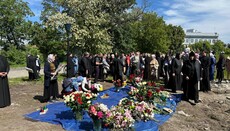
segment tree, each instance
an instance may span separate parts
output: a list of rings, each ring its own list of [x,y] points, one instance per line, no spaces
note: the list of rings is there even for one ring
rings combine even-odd
[[[169,49],[175,52],[180,52],[182,51],[184,46],[183,45],[184,40],[185,36],[185,34],[183,28],[180,26],[175,26],[171,24],[170,23],[167,27],[168,36],[170,41],[170,44]]]
[[[211,44],[207,41],[202,41],[204,42],[200,41],[194,44],[191,44],[190,47],[193,51],[198,52],[206,51],[209,52],[211,51]]]
[[[28,32],[27,31],[32,23],[30,21],[26,21],[25,18],[28,16],[32,16],[34,15],[28,6],[28,3],[21,0],[1,0],[0,3],[0,30],[1,44],[3,44],[5,50],[11,43],[11,45],[15,45],[18,48],[25,43],[26,40],[29,40]]]
[[[156,13],[145,13],[141,19],[133,24],[134,32],[134,37],[135,41],[137,44],[137,48],[142,52],[152,53],[157,51],[166,53],[168,51],[169,41],[167,33],[167,28],[165,22],[162,17],[158,17]]]
[[[220,40],[219,40],[215,42],[213,46],[212,44],[212,50],[213,50],[218,54],[223,51],[225,51],[224,42],[223,42]]]
[[[128,9],[132,9],[135,4],[135,0],[75,0],[70,0],[66,2],[63,0],[43,0],[43,4],[45,8],[44,12],[42,14],[43,20],[46,20],[47,26],[54,27],[59,30],[63,30],[61,31],[65,33],[64,26],[67,23],[71,23],[72,25],[71,31],[76,41],[75,45],[76,44],[78,48],[82,48],[82,50],[86,50],[95,53],[101,52],[103,53],[107,52],[111,52],[112,47],[118,44],[115,39],[115,35],[120,36],[121,29],[126,23],[130,22],[131,17],[127,17],[129,13]]]
[[[35,22],[32,27],[32,33],[31,33],[33,37],[32,38],[32,42],[31,40],[30,44],[35,45],[39,48],[40,51],[44,56],[45,59],[47,55],[51,53],[57,54],[59,57],[63,57],[66,53],[66,44],[65,39],[64,39],[62,34],[57,30],[54,30],[50,28],[45,28],[40,24],[36,22]]]

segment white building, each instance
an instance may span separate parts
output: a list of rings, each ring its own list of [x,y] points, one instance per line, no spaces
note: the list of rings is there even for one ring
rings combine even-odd
[[[217,33],[203,33],[199,32],[196,30],[192,29],[188,29],[186,32],[185,40],[183,44],[187,45],[196,43],[200,41],[207,41],[211,43],[212,44],[213,44],[218,40],[219,34]]]

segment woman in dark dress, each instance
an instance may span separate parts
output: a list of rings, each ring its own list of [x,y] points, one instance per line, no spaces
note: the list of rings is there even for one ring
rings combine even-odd
[[[6,58],[0,55],[0,108],[8,106],[11,104],[10,93],[9,89],[8,78],[7,76],[10,69],[9,65]]]
[[[45,102],[49,101],[51,96],[54,97],[51,99],[55,100],[56,100],[56,99],[59,95],[57,79],[55,72],[56,69],[54,61],[55,61],[55,58],[53,54],[49,54],[47,60],[47,61],[44,66],[44,102]]]

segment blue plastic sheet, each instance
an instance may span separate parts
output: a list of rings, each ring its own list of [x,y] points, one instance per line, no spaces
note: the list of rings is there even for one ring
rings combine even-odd
[[[72,112],[69,107],[68,107],[62,102],[57,102],[59,103],[55,103],[47,105],[48,111],[46,114],[42,115],[39,114],[39,111],[34,112],[29,114],[26,114],[25,117],[28,118],[39,121],[52,123],[53,124],[61,124],[63,128],[63,129],[67,130],[76,131],[89,131],[93,130],[93,124],[91,119],[87,113],[88,112],[84,112],[83,119],[82,121],[76,121]],[[102,92],[101,91],[97,100],[93,101],[93,103],[97,103],[97,102],[106,104],[109,108],[118,104],[120,100],[121,99],[126,97],[128,96],[127,92],[131,89],[128,87],[122,89],[118,92],[115,92],[115,88],[112,88],[108,90]],[[141,121],[134,124],[134,129],[138,131],[140,130],[145,131],[157,131],[159,126],[163,124],[165,122],[171,117],[173,113],[168,115],[163,115],[155,114],[155,117],[156,121],[149,121],[145,122]],[[178,102],[181,101],[181,95],[174,95],[172,99],[168,99],[165,106],[163,107],[167,107],[175,111]],[[99,97],[106,93],[110,97],[106,99],[102,99]],[[102,129],[105,130],[107,129]]]

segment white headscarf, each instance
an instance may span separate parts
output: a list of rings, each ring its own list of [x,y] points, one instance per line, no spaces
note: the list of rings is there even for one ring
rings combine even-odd
[[[49,54],[47,58],[47,60],[49,63],[53,62],[53,59],[54,55],[53,54]]]
[[[213,58],[214,58],[214,54],[212,53],[210,53],[210,57]]]

